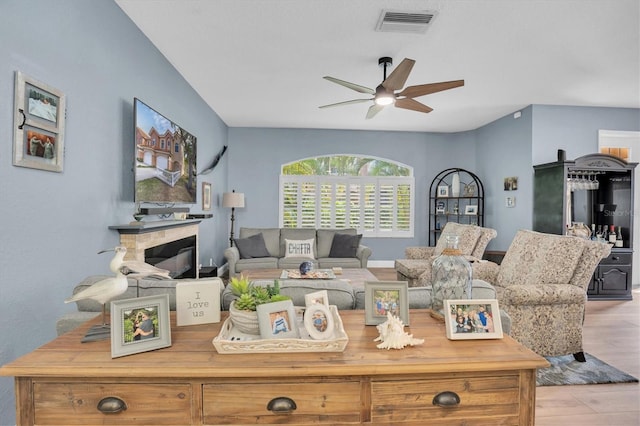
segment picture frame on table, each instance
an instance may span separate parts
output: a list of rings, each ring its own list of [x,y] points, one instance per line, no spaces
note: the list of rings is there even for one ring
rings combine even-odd
[[[462,299],[458,300],[445,300],[444,305],[445,319],[446,337],[451,340],[494,339],[499,339],[503,338],[503,334],[498,303],[497,299]]]
[[[400,318],[405,325],[409,325],[408,283],[405,281],[365,281],[365,325],[376,325],[387,321],[387,312]]]
[[[297,319],[296,312],[292,300],[286,300],[282,301],[267,303],[258,305],[256,310],[259,324],[260,334],[263,339],[290,338],[298,338],[299,336],[297,325]]]
[[[211,210],[211,192],[212,188],[211,183],[206,182],[202,182],[202,210],[207,211]]]
[[[478,206],[476,205],[466,205],[465,208],[465,215],[477,215],[478,213]]]
[[[437,187],[437,197],[440,198],[447,198],[449,195],[449,187],[446,185],[441,185]]]
[[[159,349],[171,346],[171,329],[169,313],[169,297],[167,293],[162,295],[150,296],[111,301],[111,354],[113,358]]]
[[[321,304],[328,308],[329,306],[328,294],[327,290],[322,290],[314,292],[305,294],[305,305],[307,308],[315,304]]]
[[[15,72],[13,162],[14,166],[24,167],[56,172],[62,172],[64,164],[64,145],[66,97],[61,91],[26,75],[19,71]]]
[[[315,340],[329,340],[333,337],[334,333],[335,324],[332,313],[330,311],[329,307],[321,303],[315,303],[306,307],[304,315],[304,325],[311,338]]]

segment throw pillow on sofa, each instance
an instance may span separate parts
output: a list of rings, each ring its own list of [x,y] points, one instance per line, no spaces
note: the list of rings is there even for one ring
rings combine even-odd
[[[362,236],[362,234],[352,235],[337,233],[334,236],[329,255],[330,258],[355,258]]]
[[[237,248],[242,259],[249,259],[254,258],[271,257],[266,247],[263,235],[260,233],[251,236],[247,238],[237,239],[234,240]]]
[[[285,258],[293,257],[297,257],[315,259],[314,254],[315,239],[299,240],[293,240],[285,239]]]

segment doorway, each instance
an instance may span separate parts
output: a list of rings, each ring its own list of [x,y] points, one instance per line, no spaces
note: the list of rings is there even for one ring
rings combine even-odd
[[[608,153],[610,148],[625,148],[627,157],[622,159],[628,162],[633,162],[640,163],[640,132],[630,131],[599,130],[598,139],[598,148],[600,153]],[[634,250],[633,254],[632,267],[634,272],[632,276],[632,284],[634,287],[640,285],[640,275],[639,271],[640,263],[640,224],[637,220],[636,212],[640,212],[638,207],[640,204],[640,171],[637,167],[634,174],[634,180],[633,233],[632,237]]]

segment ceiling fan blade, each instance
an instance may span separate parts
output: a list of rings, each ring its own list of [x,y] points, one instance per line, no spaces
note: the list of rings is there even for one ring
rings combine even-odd
[[[401,99],[397,99],[395,103],[395,107],[416,111],[426,113],[433,111],[432,108],[417,101],[411,98],[405,98]]]
[[[398,93],[398,96],[405,96],[408,98],[413,98],[422,96],[458,87],[464,86],[464,80],[454,80],[456,81],[451,81],[427,84],[411,86],[405,88],[402,92]]]
[[[322,77],[327,80],[343,86],[349,88],[358,92],[363,93],[374,95],[376,93],[373,89],[363,86],[345,81],[333,77],[327,76]]]
[[[377,113],[381,111],[384,107],[383,105],[373,104],[368,110],[366,117],[366,119],[370,119],[374,117]]]
[[[401,89],[404,85],[415,63],[415,60],[405,58],[382,83],[382,86],[389,90],[393,91]]]
[[[321,108],[326,108],[338,106],[360,103],[369,101],[374,100],[371,98],[369,99],[357,99],[331,104],[320,106],[318,107]]]

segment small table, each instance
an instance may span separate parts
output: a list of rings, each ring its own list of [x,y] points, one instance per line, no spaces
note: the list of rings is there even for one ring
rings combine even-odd
[[[0,376],[15,376],[17,424],[193,424],[249,424],[259,422],[277,424],[441,424],[444,418],[448,424],[507,424],[534,425],[536,382],[536,369],[548,366],[548,362],[512,339],[452,341],[445,337],[444,324],[432,318],[427,310],[410,310],[411,325],[406,331],[426,341],[423,345],[396,350],[377,350],[374,340],[378,335],[376,327],[364,325],[362,311],[340,311],[349,342],[344,352],[251,354],[218,354],[211,340],[220,333],[222,323],[176,327],[175,314],[171,315],[172,347],[111,359],[110,341],[79,343],[87,329],[101,319],[95,319],[0,368]],[[97,406],[106,399],[105,409],[128,407],[117,414],[100,412]],[[434,400],[453,406],[434,406]]]

